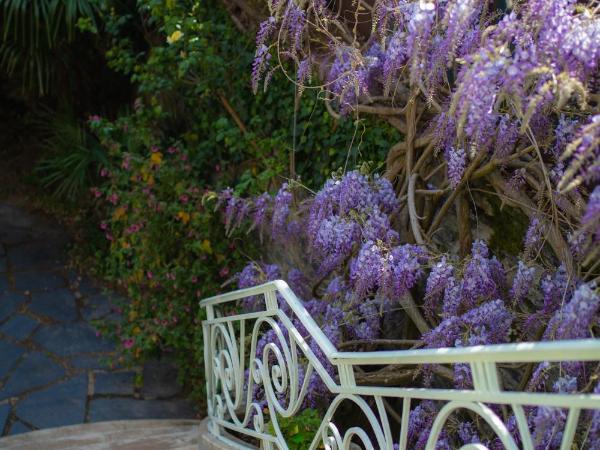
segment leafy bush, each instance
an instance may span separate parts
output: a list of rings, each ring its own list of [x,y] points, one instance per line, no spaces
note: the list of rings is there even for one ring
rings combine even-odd
[[[53,190],[54,195],[60,198],[73,201],[79,198],[89,186],[93,184],[100,167],[109,165],[105,150],[94,136],[89,131],[84,124],[78,122],[71,114],[48,111],[41,116],[38,127],[42,140],[41,146],[45,155],[35,168],[42,186]]]
[[[7,0],[2,2],[0,9],[0,23],[2,23],[2,32],[0,38],[0,69],[12,77],[21,81],[23,89],[33,96],[47,94],[56,80],[59,71],[65,71],[63,65],[70,56],[65,47],[72,43],[75,37],[78,24],[87,24],[87,28],[94,29],[101,2],[97,0]]]

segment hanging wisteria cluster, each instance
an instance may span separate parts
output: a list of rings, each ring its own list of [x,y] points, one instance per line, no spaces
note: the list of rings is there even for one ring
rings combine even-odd
[[[297,83],[299,95],[307,89],[322,89],[330,112],[335,115],[377,114],[402,132],[402,142],[392,143],[382,177],[364,168],[334,176],[313,196],[307,197],[300,183],[290,179],[277,193],[244,200],[227,191],[220,194],[228,232],[240,227],[260,234],[273,248],[300,248],[301,262],[287,254],[270,261],[252,262],[237,278],[241,288],[282,277],[300,294],[334,345],[371,350],[383,342],[434,348],[527,341],[595,338],[600,330],[600,100],[600,5],[593,1],[557,0],[502,1],[472,0],[387,0],[344,2],[268,0],[270,16],[258,26],[256,58],[252,70],[254,89],[265,88],[276,71],[283,71]],[[593,363],[544,364],[526,369],[507,368],[501,372],[503,385],[533,391],[600,392],[599,368]],[[525,409],[536,449],[559,449],[566,416],[563,410],[542,407]],[[491,254],[490,239],[500,239],[496,217],[504,209],[530,223],[522,232],[519,254]],[[423,386],[473,387],[469,366],[454,365],[453,370],[439,367],[417,368],[409,380],[419,379]],[[466,415],[453,434],[442,435],[442,449],[480,442],[493,449],[503,447]],[[439,405],[423,401],[410,414],[409,448],[422,449]],[[600,449],[600,414],[586,416],[578,435],[579,448]],[[315,376],[307,401],[319,407],[326,393]],[[505,421],[518,442],[516,419],[511,416]],[[381,384],[390,379],[384,368],[380,381],[372,372],[368,378]],[[290,74],[285,59],[297,70]],[[253,309],[252,299],[244,307]]]

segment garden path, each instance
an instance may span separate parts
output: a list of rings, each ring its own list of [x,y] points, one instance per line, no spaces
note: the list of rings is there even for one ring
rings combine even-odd
[[[12,435],[38,429],[109,420],[187,418],[195,417],[193,405],[182,397],[181,387],[176,384],[177,369],[166,361],[152,361],[142,367],[126,368],[110,363],[118,360],[114,343],[98,335],[91,324],[96,319],[116,320],[118,316],[115,306],[119,296],[107,292],[65,267],[65,247],[68,243],[68,237],[63,229],[57,224],[16,207],[0,203],[0,436]]]

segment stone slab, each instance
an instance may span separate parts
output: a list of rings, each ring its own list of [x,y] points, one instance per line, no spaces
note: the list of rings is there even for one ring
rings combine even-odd
[[[109,296],[105,294],[97,294],[85,299],[82,311],[83,318],[88,321],[101,319],[105,318],[113,313],[115,308]]]
[[[2,380],[15,365],[18,360],[26,351],[20,347],[6,341],[0,339],[0,355],[3,355],[0,358],[0,380]]]
[[[77,290],[82,296],[86,297],[99,294],[101,290],[91,279],[86,276],[82,275],[77,275],[73,278],[70,278],[71,283],[75,290]]]
[[[41,291],[59,288],[66,285],[66,280],[57,273],[49,271],[30,271],[26,272],[18,272],[14,273],[15,283],[15,290],[20,291]]]
[[[34,334],[32,339],[48,350],[58,355],[68,357],[78,354],[89,353],[107,352],[114,349],[114,345],[105,338],[96,335],[96,331],[89,325],[81,322],[76,322],[78,323],[53,325],[43,327]]]
[[[194,418],[195,414],[192,403],[187,400],[143,400],[131,398],[99,398],[93,399],[90,403],[89,416],[91,422],[97,422],[109,420],[156,419],[173,419]]]
[[[90,424],[85,424],[35,431],[24,435],[0,438],[0,447],[4,450],[152,450],[210,450],[199,445],[198,427],[200,422],[193,420],[136,420],[134,421],[114,421]]]
[[[114,360],[116,358],[112,358],[106,355],[87,355],[83,356],[77,356],[72,358],[70,362],[73,367],[80,369],[109,369],[113,368]]]
[[[31,296],[32,300],[29,309],[34,312],[51,318],[60,322],[67,322],[77,320],[77,310],[74,296],[67,288],[62,288],[48,291],[33,292]]]
[[[10,287],[7,275],[6,273],[0,273],[0,293],[7,291]]]
[[[94,394],[132,395],[134,391],[135,372],[129,371],[128,372],[96,373],[95,377]]]
[[[64,264],[64,259],[63,242],[49,241],[36,241],[14,246],[9,248],[8,254],[12,268],[17,271],[22,270],[29,270],[43,268],[53,268]]]
[[[0,332],[13,337],[18,340],[22,340],[28,337],[32,332],[39,324],[36,320],[21,314],[15,315],[0,327]]]
[[[145,398],[165,398],[172,397],[180,393],[182,388],[177,382],[178,370],[174,364],[164,361],[150,361],[145,364],[143,370],[143,386],[141,392]]]
[[[2,292],[0,289],[0,321],[1,321],[17,310],[21,305],[27,301],[27,297],[25,295],[9,292]],[[2,276],[0,273],[0,280]]]
[[[18,420],[11,424],[10,433],[11,436],[20,435],[24,433],[27,433],[32,431],[32,429],[22,422]]]
[[[8,416],[10,412],[10,405],[7,403],[3,403],[5,404],[0,404],[0,437],[2,434],[2,432],[6,425],[6,422],[8,418]]]
[[[32,352],[24,358],[0,390],[0,400],[11,397],[20,395],[32,389],[42,387],[58,380],[64,376],[65,372],[63,368],[46,356],[38,352]]]
[[[17,416],[38,428],[48,428],[83,423],[85,415],[85,407],[88,381],[86,375],[81,375],[52,386],[42,391],[33,393],[17,404],[16,411]]]

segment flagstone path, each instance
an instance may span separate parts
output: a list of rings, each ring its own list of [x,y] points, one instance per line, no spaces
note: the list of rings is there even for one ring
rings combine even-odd
[[[196,417],[193,405],[182,397],[181,387],[176,384],[177,368],[165,361],[152,361],[143,367],[125,368],[111,365],[118,357],[114,344],[97,333],[91,324],[94,319],[118,320],[117,296],[104,290],[65,267],[65,248],[69,239],[59,225],[17,207],[0,204],[0,436],[13,435],[33,430],[91,422],[131,419],[184,419]]]

